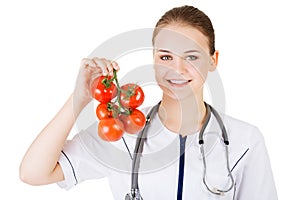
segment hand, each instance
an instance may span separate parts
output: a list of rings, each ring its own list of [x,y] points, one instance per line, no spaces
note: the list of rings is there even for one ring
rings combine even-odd
[[[105,75],[103,76],[109,75],[113,76],[113,70],[119,70],[119,66],[118,65],[115,61],[111,61],[104,58],[101,58],[95,57],[91,59],[90,58],[86,58],[82,59],[80,66],[80,69],[77,78],[75,89],[73,95],[74,109],[79,112],[92,100],[92,97],[90,93],[90,85],[94,79],[100,76]]]

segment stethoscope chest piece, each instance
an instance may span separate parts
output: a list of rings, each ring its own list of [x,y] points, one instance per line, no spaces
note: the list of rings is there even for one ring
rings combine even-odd
[[[125,199],[126,200],[143,200],[143,198],[142,198],[138,189],[131,189],[131,192],[126,194]]]

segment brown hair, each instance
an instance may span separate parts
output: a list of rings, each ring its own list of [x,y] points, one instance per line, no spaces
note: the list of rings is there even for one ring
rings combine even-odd
[[[176,7],[166,12],[158,21],[155,27],[152,38],[152,42],[154,45],[154,42],[155,38],[159,31],[159,29],[173,23],[179,23],[183,25],[188,25],[197,29],[208,38],[208,42],[210,54],[213,55],[215,51],[215,38],[214,29],[212,24],[211,21],[208,16],[197,8],[196,8],[192,6],[184,5],[186,6]]]

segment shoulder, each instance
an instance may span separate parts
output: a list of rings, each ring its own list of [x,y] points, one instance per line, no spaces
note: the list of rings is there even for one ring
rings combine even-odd
[[[264,142],[264,138],[263,135],[257,126],[241,119],[236,118],[228,115],[222,115],[224,123],[225,126],[229,136],[232,141],[238,143],[242,142],[247,144],[251,146],[261,142]]]

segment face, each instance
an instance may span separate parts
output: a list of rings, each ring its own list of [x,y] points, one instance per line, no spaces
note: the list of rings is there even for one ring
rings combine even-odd
[[[156,79],[164,94],[174,99],[181,99],[198,96],[202,98],[203,90],[203,86],[209,71],[213,71],[216,67],[217,63],[217,51],[212,57],[209,53],[209,50],[207,37],[198,30],[190,26],[174,25],[169,25],[158,31],[154,41],[154,62]]]

